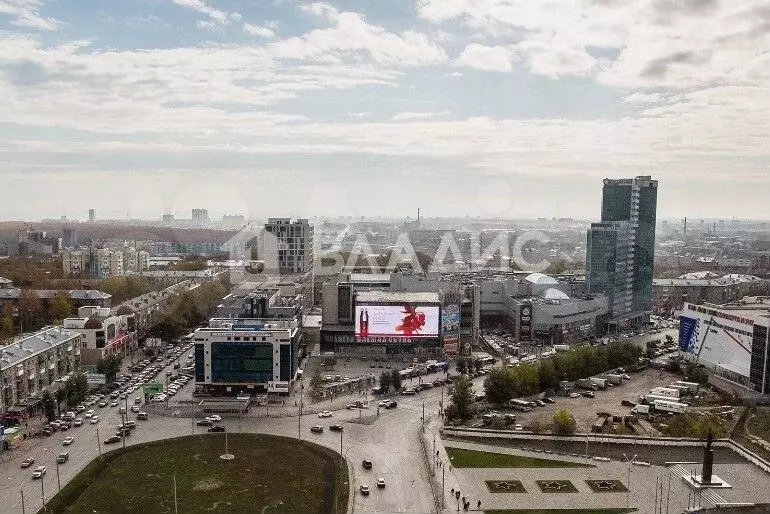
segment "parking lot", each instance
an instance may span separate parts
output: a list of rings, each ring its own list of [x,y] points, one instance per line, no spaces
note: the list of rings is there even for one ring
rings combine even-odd
[[[621,405],[622,400],[636,401],[637,397],[648,393],[654,387],[668,384],[680,378],[676,375],[663,371],[648,369],[640,372],[631,374],[632,379],[618,386],[610,387],[604,390],[595,391],[595,398],[580,397],[576,398],[557,396],[552,397],[555,403],[535,408],[529,412],[521,412],[510,409],[495,409],[500,412],[516,414],[516,423],[522,424],[525,430],[531,427],[538,422],[545,424],[549,423],[557,410],[566,409],[573,413],[576,421],[578,431],[590,430],[590,426],[596,419],[598,412],[606,412],[611,414],[626,415],[630,414],[630,408]]]

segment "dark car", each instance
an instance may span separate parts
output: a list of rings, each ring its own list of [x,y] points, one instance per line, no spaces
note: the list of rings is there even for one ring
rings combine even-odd
[[[362,463],[363,468],[368,470],[372,469],[372,462],[369,460],[363,460]]]
[[[544,397],[543,400],[544,402],[552,404],[555,403],[553,399],[549,397]]]
[[[212,421],[208,419],[202,419],[204,420],[200,420],[195,424],[198,426],[211,426],[214,424],[213,421]]]
[[[343,427],[340,425],[337,424],[329,426],[330,431],[341,432],[343,431]]]
[[[391,401],[384,407],[387,409],[391,409],[396,408],[398,404],[397,403],[396,401]]]
[[[114,436],[112,436],[104,440],[104,444],[112,444],[117,443],[121,441],[121,437],[116,435]]]
[[[581,392],[581,395],[588,398],[594,398],[595,396],[594,392],[592,391],[585,391]]]
[[[312,433],[322,433],[323,431],[323,427],[321,426],[312,426],[310,430],[311,430]]]
[[[215,425],[217,426],[212,426],[208,428],[208,432],[225,432],[225,427],[221,425]]]

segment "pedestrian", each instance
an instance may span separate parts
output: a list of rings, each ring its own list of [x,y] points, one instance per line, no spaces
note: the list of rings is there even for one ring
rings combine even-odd
[[[478,500],[477,506],[477,510],[481,510],[481,500]]]
[[[454,488],[451,488],[451,494],[454,494]]]

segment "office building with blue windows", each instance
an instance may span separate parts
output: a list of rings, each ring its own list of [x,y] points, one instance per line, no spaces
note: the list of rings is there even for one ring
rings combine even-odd
[[[197,329],[192,336],[195,346],[195,378],[197,390],[217,396],[264,393],[288,393],[297,371],[302,334],[300,323],[297,318],[284,320],[246,318],[242,319],[215,318],[209,321],[209,327]]]

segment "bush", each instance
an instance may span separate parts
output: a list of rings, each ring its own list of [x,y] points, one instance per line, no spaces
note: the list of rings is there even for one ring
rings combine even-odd
[[[574,434],[577,426],[576,421],[572,413],[562,408],[553,415],[554,433],[557,435],[569,436]]]

